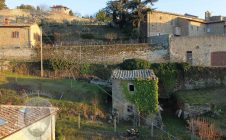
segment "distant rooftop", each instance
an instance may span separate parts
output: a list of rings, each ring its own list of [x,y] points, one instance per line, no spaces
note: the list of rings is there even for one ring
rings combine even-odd
[[[61,5],[55,5],[49,8],[63,8],[70,9],[68,7]]]
[[[148,69],[146,70],[114,70],[111,77],[112,79],[127,80],[142,79],[155,79],[153,80],[157,79],[157,78],[154,73],[153,70]]]
[[[183,14],[185,15],[176,13],[162,11],[154,10],[153,12],[161,13],[166,14],[178,16],[184,18],[190,19],[193,20],[191,19],[201,21],[205,21],[205,20],[200,18],[197,16],[192,15],[188,14]]]
[[[212,23],[225,22],[226,18],[222,16],[211,16],[210,14],[210,19],[212,20],[207,20],[199,18],[199,17],[194,15],[188,14],[187,13],[183,15],[184,14],[181,14],[169,12],[154,10],[155,11],[151,11],[153,12],[166,14],[178,16],[180,18],[192,21],[203,23],[210,24]]]
[[[38,122],[38,121],[47,117],[52,114],[54,114],[58,110],[57,108],[49,107],[41,107],[23,106],[18,106],[4,105],[0,105],[0,139],[4,138],[26,127],[34,123]],[[24,116],[26,112],[26,122],[25,124],[23,120],[19,120],[19,118],[25,117]]]

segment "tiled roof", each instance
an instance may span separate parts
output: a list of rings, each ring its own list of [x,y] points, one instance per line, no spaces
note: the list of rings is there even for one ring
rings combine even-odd
[[[153,13],[151,12],[155,13],[160,13],[172,15],[178,16],[179,18],[184,19],[191,21],[199,22],[202,23],[209,24],[213,23],[226,22],[225,20],[211,21],[207,21],[204,19],[198,18],[200,17],[192,16],[184,15],[170,12],[160,11],[155,10],[153,11],[148,13]]]
[[[157,78],[154,73],[153,70],[148,69],[146,70],[114,70],[111,77],[112,79],[127,80],[142,79],[155,79],[153,80],[157,79]]]
[[[0,139],[1,139],[10,135],[38,121],[47,117],[52,114],[56,113],[58,109],[57,108],[49,107],[40,107],[22,106],[18,106],[4,105],[0,105],[0,117],[1,119],[6,121],[6,123],[2,125],[0,125]]]

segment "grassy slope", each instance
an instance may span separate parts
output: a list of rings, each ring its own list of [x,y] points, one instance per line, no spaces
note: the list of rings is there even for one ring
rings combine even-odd
[[[90,102],[96,96],[107,95],[96,86],[85,82],[75,81],[72,82],[72,88],[70,79],[54,80],[30,76],[20,75],[8,73],[0,73],[0,88],[13,89],[6,92],[8,93],[1,93],[4,98],[0,98],[0,103],[5,103],[3,104],[11,103],[15,105],[20,105],[24,103],[24,98],[15,92],[15,82],[17,86],[21,86],[29,89],[36,90],[42,90],[50,94],[57,99],[59,99],[60,93],[65,93],[62,100],[50,99],[51,103],[55,106],[59,107],[61,110],[58,114],[57,122],[56,127],[57,125],[56,131],[57,139],[64,138],[68,140],[79,139],[89,139],[90,135],[85,133],[87,132],[94,133],[96,136],[91,138],[100,140],[103,139],[107,139],[106,136],[100,135],[102,131],[107,131],[109,134],[114,136],[112,123],[111,125],[105,122],[95,121],[86,120],[82,119],[81,126],[81,130],[78,130],[77,125],[77,116],[76,111],[77,113],[80,104],[86,102]],[[175,133],[175,131],[170,131],[173,125],[174,129],[176,127],[182,128],[182,123],[169,124],[173,121],[168,121],[167,117],[164,121],[167,127],[171,133]],[[150,128],[141,128],[141,134],[140,139],[149,139],[151,132]],[[126,129],[133,127],[131,123],[120,122],[120,124],[118,127],[118,132],[125,132]],[[159,130],[155,130],[156,139],[166,140],[167,136],[159,132]],[[89,138],[84,138],[86,134]],[[183,133],[181,130],[179,133]]]
[[[67,140],[80,139],[84,139],[84,134],[88,131],[97,135],[95,131],[107,131],[114,135],[113,130],[113,125],[105,122],[87,120],[82,118],[81,126],[82,130],[78,130],[77,125],[77,116],[80,105],[86,106],[88,110],[92,109],[92,100],[95,98],[103,99],[107,95],[100,88],[95,85],[90,84],[86,82],[76,81],[68,79],[58,79],[54,80],[36,77],[30,76],[13,74],[9,73],[0,73],[0,94],[1,92],[0,104],[5,104],[22,105],[26,102],[24,97],[16,93],[15,86],[29,89],[34,90],[41,90],[46,92],[56,99],[48,99],[52,104],[60,108],[58,115],[56,126],[57,126],[56,131],[57,139],[66,138]],[[124,132],[129,126],[123,123],[118,127],[118,131]],[[64,93],[63,100],[58,100],[61,95],[60,93]],[[98,108],[107,108],[100,106],[104,104],[99,103]],[[101,137],[97,138],[95,139],[101,139]]]
[[[84,82],[67,79],[58,79],[54,80],[36,77],[20,75],[5,73],[0,75],[0,77],[5,77],[4,79],[0,80],[0,87],[3,88],[13,89],[18,88],[24,88],[30,91],[34,91],[39,90],[46,93],[47,94],[51,97],[58,99],[60,98],[63,93],[63,100],[72,101],[87,102],[91,102],[94,98],[95,97],[99,97],[103,95],[106,95],[100,88],[95,85]]]
[[[225,132],[226,130],[226,88],[219,88],[217,89],[208,89],[202,90],[184,91],[178,92],[176,95],[179,100],[185,103],[194,104],[204,104],[208,103],[209,104],[213,104],[216,106],[216,110],[221,110],[221,114],[219,117],[211,118],[210,119],[214,120],[215,124],[224,130]],[[208,115],[207,117],[209,117]]]

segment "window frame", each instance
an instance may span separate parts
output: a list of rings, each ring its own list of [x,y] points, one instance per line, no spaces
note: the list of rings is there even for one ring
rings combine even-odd
[[[12,38],[16,38],[15,39],[19,38],[20,34],[19,35],[19,31],[13,31],[12,34]]]
[[[131,92],[135,92],[135,88],[134,84],[130,83],[128,83],[128,91]],[[131,85],[132,87],[133,90],[131,90]]]
[[[129,113],[133,113],[134,112],[134,108],[133,105],[127,105],[127,112]]]

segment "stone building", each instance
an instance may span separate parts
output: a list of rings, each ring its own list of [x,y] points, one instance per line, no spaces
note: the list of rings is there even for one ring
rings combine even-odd
[[[23,24],[15,23],[10,24],[9,21],[6,20],[4,23],[0,24],[0,37],[1,39],[0,44],[0,48],[22,48],[26,47],[27,48],[31,48],[35,46],[40,42],[41,30],[39,26],[35,23],[27,23]]]
[[[225,21],[225,17],[219,16],[211,16],[211,13],[207,11],[205,14],[205,19],[200,19],[199,17],[187,14],[183,15],[173,13],[158,11],[147,12],[147,36],[148,38],[152,36],[164,35],[167,34],[177,36],[193,36],[214,35],[221,35],[226,33]]]
[[[128,99],[126,99],[124,91],[125,90],[124,84],[126,84],[126,90],[128,90],[129,94],[135,94],[133,93],[137,90],[135,85],[134,82],[135,79],[150,80],[150,79],[157,80],[157,78],[152,70],[114,70],[111,77],[112,79],[112,107],[118,111],[119,115],[119,119],[128,120],[132,114],[133,116],[136,111],[135,105],[129,102]]]
[[[55,140],[55,123],[56,119],[55,116],[58,108],[40,107],[16,106],[6,105],[0,105],[0,139],[3,140],[30,140],[34,139],[51,140]]]
[[[69,15],[70,11],[71,10],[67,7],[62,5],[55,5],[51,7],[51,12],[60,14],[64,14]]]
[[[170,62],[185,62],[189,63],[194,66],[215,67],[226,67],[226,36],[223,35],[219,36],[221,35],[216,36],[212,35],[213,36],[208,36],[178,37],[173,37],[170,39],[169,46]]]

